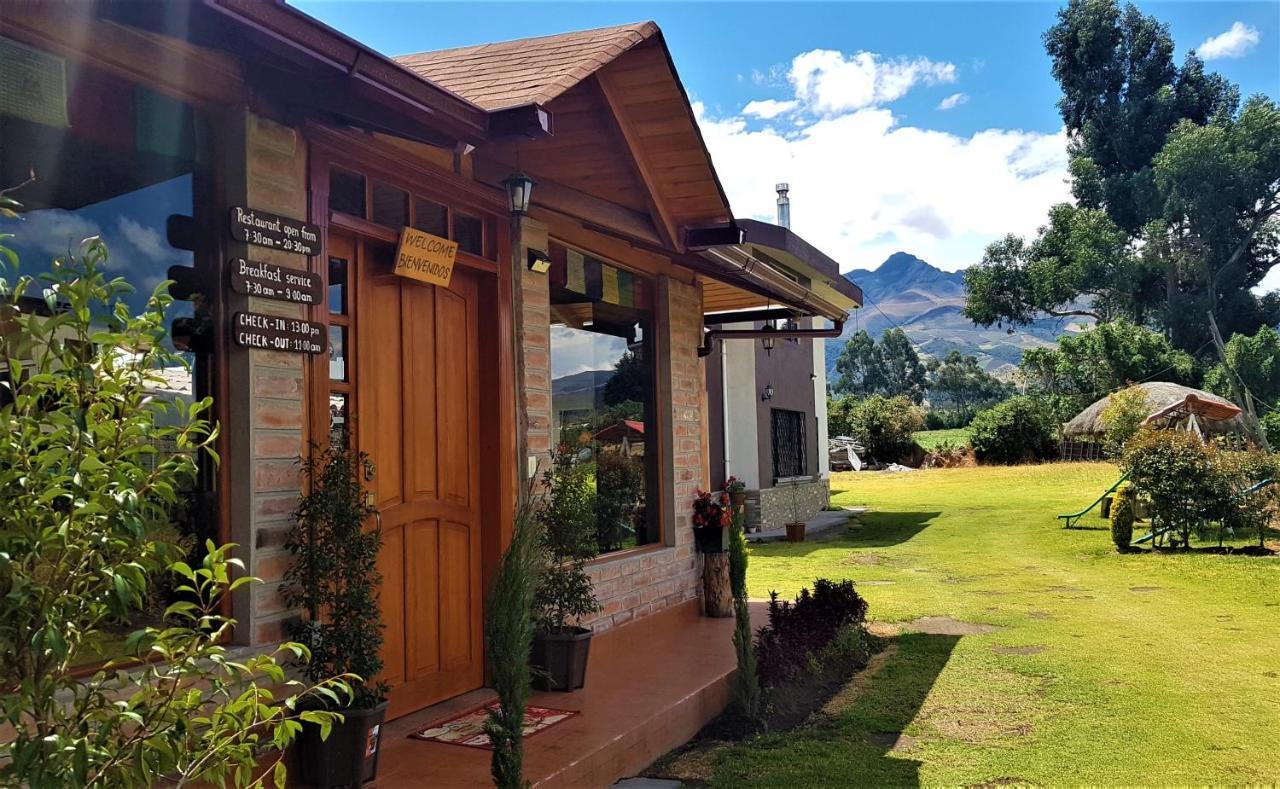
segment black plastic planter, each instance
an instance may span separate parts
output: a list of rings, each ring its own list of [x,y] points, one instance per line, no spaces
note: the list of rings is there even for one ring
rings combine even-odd
[[[721,553],[727,551],[728,543],[729,529],[716,526],[693,527],[696,549],[702,553]]]
[[[533,670],[533,683],[538,689],[548,691],[574,691],[584,686],[591,638],[594,632],[590,629],[577,627],[562,632],[535,635],[532,646],[531,663]]]
[[[321,741],[319,725],[304,723],[296,741],[295,754],[303,782],[308,785],[328,789],[332,787],[357,787],[376,778],[380,748],[381,726],[385,718],[388,703],[384,701],[374,708],[343,711],[344,721],[333,726],[327,739]]]

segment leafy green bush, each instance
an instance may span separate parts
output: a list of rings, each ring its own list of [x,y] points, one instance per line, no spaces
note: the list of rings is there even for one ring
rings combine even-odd
[[[205,543],[202,564],[194,569],[181,559],[183,552],[163,539],[182,490],[195,479],[197,453],[210,454],[216,430],[204,417],[210,401],[187,404],[156,395],[167,387],[163,372],[184,363],[165,347],[165,308],[172,302],[161,282],[138,317],[130,315],[125,297],[133,289],[121,278],[107,279],[107,248],[96,238],[86,241],[79,255],[55,260],[48,275],[0,279],[0,512],[0,730],[0,784],[26,786],[142,786],[199,781],[247,784],[255,764],[266,766],[283,785],[282,753],[300,728],[299,717],[329,727],[334,717],[322,712],[297,713],[299,700],[315,693],[334,697],[344,686],[330,681],[309,689],[286,679],[276,657],[307,657],[306,649],[293,643],[243,661],[231,660],[224,645],[236,623],[221,614],[220,600],[228,592],[253,581],[230,555],[232,547]],[[160,624],[135,630],[125,640],[125,656],[84,677],[78,669],[98,658],[97,645],[130,622],[155,588],[172,576],[178,579]],[[0,252],[16,275],[17,258],[1,245]]]
[[[748,549],[743,527],[745,520],[745,507],[735,511],[731,528],[729,554],[730,583],[734,601],[735,626],[732,638],[735,649],[738,670],[734,675],[731,686],[731,708],[748,729],[758,728],[762,709],[762,701],[757,668],[757,659],[752,633],[746,582],[746,575],[748,564]]]
[[[1047,459],[1055,452],[1055,433],[1053,419],[1044,404],[1031,397],[1023,395],[1014,397],[989,409],[979,412],[971,424],[970,442],[979,461],[1009,464]]]
[[[1255,533],[1260,546],[1265,544],[1267,532],[1280,510],[1280,485],[1267,485],[1255,490],[1255,486],[1267,480],[1280,480],[1280,460],[1276,455],[1256,449],[1242,451],[1219,451],[1216,469],[1224,495],[1221,501],[1222,509],[1218,516],[1222,526],[1237,534]]]
[[[1231,494],[1223,486],[1221,477],[1215,466],[1217,459],[1216,450],[1193,433],[1184,431],[1144,429],[1129,441],[1122,457],[1121,465],[1129,474],[1129,481],[1150,500],[1152,518],[1157,526],[1171,528],[1178,536],[1183,546],[1189,545],[1191,531],[1207,521],[1220,517],[1224,510],[1224,498]]]
[[[1134,523],[1136,519],[1136,497],[1134,489],[1130,483],[1124,482],[1115,491],[1110,510],[1110,529],[1113,542],[1119,551],[1126,552],[1131,548]]]
[[[804,587],[793,603],[779,602],[777,592],[771,592],[768,610],[768,625],[757,631],[755,644],[761,686],[768,688],[796,678],[812,664],[846,626],[855,626],[861,629],[865,622],[867,603],[857,592],[851,580],[834,581],[826,579],[816,579],[812,591]]]
[[[376,565],[382,540],[380,529],[366,529],[366,523],[378,510],[369,504],[362,481],[373,468],[368,456],[337,441],[302,465],[309,489],[294,511],[294,524],[286,538],[285,547],[295,558],[286,573],[282,593],[289,606],[302,608],[307,616],[289,622],[287,635],[310,648],[312,659],[305,671],[309,679],[319,681],[330,675],[351,675],[359,677],[350,707],[358,709],[372,708],[386,699],[389,685],[370,681],[382,671],[381,650],[384,626],[377,596],[381,580]]]
[[[886,398],[879,395],[873,395],[851,405],[848,410],[848,434],[862,444],[869,456],[883,462],[896,462],[909,455],[915,447],[913,435],[923,427],[923,415],[920,409],[904,396]]]
[[[552,464],[542,477],[548,498],[535,514],[540,522],[541,547],[546,564],[536,591],[533,609],[538,633],[554,633],[566,631],[572,621],[600,610],[584,565],[598,554],[595,497],[589,465],[577,462],[577,452],[562,444],[553,456]]]
[[[1152,410],[1146,394],[1140,387],[1132,386],[1113,393],[1109,396],[1108,404],[1099,416],[1104,428],[1104,449],[1110,457],[1118,457],[1123,451],[1125,443],[1137,433]]]

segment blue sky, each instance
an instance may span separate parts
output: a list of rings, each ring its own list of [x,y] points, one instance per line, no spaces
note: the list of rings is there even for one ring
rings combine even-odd
[[[900,248],[950,270],[976,262],[985,244],[1006,232],[1033,232],[1050,204],[1066,198],[1064,141],[1055,105],[1058,94],[1039,36],[1054,21],[1057,3],[400,3],[396,2],[294,2],[298,7],[386,54],[399,54],[651,19],[661,26],[686,89],[695,102],[709,146],[737,214],[770,217],[775,180],[792,182],[795,228],[838,258],[843,268],[872,267]],[[1280,98],[1280,4],[1274,3],[1139,3],[1139,7],[1169,24],[1181,58],[1185,52],[1225,33],[1210,49],[1220,53],[1208,65],[1240,85],[1244,95],[1259,92]]]

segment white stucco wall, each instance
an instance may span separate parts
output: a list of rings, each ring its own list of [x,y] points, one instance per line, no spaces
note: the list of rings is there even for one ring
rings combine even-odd
[[[830,476],[830,459],[828,449],[829,430],[827,406],[827,378],[825,356],[826,339],[813,339],[812,345],[814,377],[813,381],[815,412],[817,424],[818,454],[818,470],[820,478],[827,480]],[[826,321],[821,318],[811,318],[811,329],[824,329]]]
[[[727,466],[725,477],[732,475],[744,482],[749,489],[759,488],[760,480],[757,407],[759,395],[756,380],[755,342],[733,339],[723,343],[723,382],[725,423],[724,430],[725,455]],[[751,329],[750,323],[726,324],[725,329]]]

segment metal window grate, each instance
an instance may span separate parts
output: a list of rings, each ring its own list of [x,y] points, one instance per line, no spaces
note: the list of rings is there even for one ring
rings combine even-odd
[[[771,409],[771,424],[773,467],[773,477],[780,478],[802,476],[807,474],[807,455],[805,449],[805,416],[803,412],[779,409]]]

